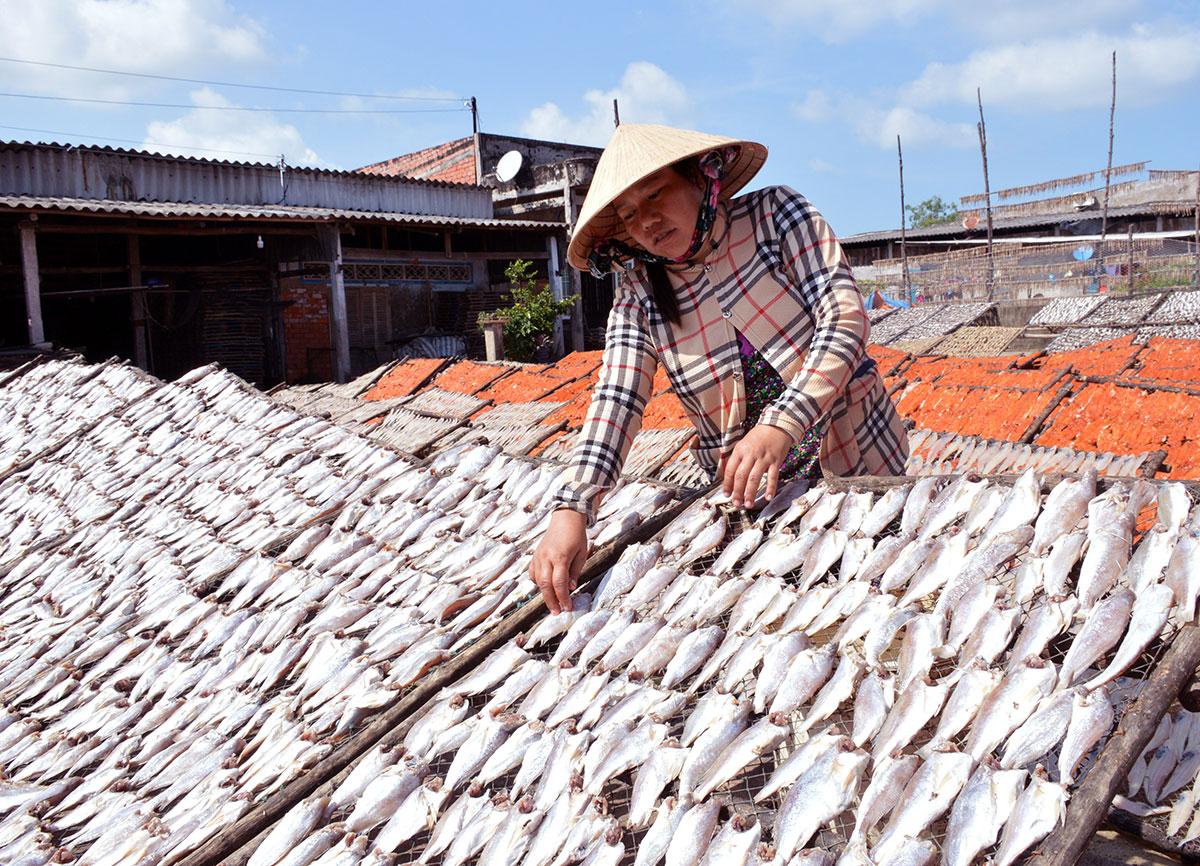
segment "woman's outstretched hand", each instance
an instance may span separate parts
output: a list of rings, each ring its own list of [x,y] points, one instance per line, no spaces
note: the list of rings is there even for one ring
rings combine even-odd
[[[724,492],[731,497],[731,504],[736,507],[750,508],[754,503],[761,480],[765,474],[767,483],[766,496],[768,500],[774,497],[778,487],[780,469],[793,443],[790,434],[780,428],[758,423],[736,444],[724,462],[722,479]]]
[[[570,594],[576,587],[587,557],[586,516],[579,512],[560,508],[554,512],[544,535],[535,552],[530,565],[530,577],[541,592],[547,606],[553,615],[572,608]]]

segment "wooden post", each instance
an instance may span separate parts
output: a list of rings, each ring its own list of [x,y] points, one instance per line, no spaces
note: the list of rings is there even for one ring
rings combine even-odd
[[[45,337],[41,306],[40,289],[40,276],[38,260],[35,225],[32,221],[20,223],[19,228],[27,317],[27,325],[30,345],[39,348],[48,348]]]
[[[342,383],[350,380],[350,357],[347,310],[342,262],[342,249],[340,231],[337,225],[325,225],[320,228],[324,236],[324,245],[330,256],[330,287],[331,293],[330,316],[331,334],[334,347],[334,371],[336,381]]]
[[[902,269],[902,290],[909,303],[913,302],[907,258],[906,241],[906,216],[902,150],[901,143],[901,137],[897,133],[897,145],[899,168],[899,175],[901,218],[901,247]]]
[[[977,99],[980,118],[977,127],[981,150],[985,190],[986,225],[987,235],[987,255],[986,296],[988,301],[994,300],[994,270],[993,247],[993,221],[990,194],[990,186],[987,151],[986,146],[986,129],[981,97],[981,89],[977,87]]]
[[[131,316],[133,328],[134,362],[141,369],[150,372],[146,324],[146,295],[144,290],[135,288],[131,295]],[[131,232],[127,237],[127,254],[130,285],[136,287],[143,286],[143,280],[140,256],[140,236]]]
[[[1196,185],[1196,195],[1194,213],[1194,238],[1196,262],[1194,281],[1194,288],[1200,291],[1200,170],[1197,170],[1194,177]]]
[[[1105,245],[1107,229],[1113,154],[1114,130],[1117,79],[1116,64],[1116,51],[1112,52],[1112,76],[1108,146],[1108,155],[1105,173],[1105,187],[1102,214],[1102,226],[1097,258],[1099,273],[1098,279],[1103,281],[1107,274],[1105,268]]]
[[[573,268],[568,267],[567,272],[569,283],[569,296],[575,297],[575,308],[571,315],[572,351],[582,351],[584,347],[584,334],[580,276]],[[565,161],[563,187],[564,211],[568,240],[574,231],[577,213],[573,194],[571,164]]]
[[[545,604],[539,595],[527,601],[502,619],[472,645],[443,664],[434,668],[408,688],[394,704],[381,710],[358,730],[351,734],[328,757],[306,772],[289,781],[272,795],[263,798],[232,825],[211,837],[197,849],[178,861],[178,866],[208,866],[218,862],[225,866],[243,866],[273,826],[294,804],[318,791],[329,794],[353,771],[351,765],[373,746],[392,748],[401,743],[421,710],[428,705],[443,687],[448,687],[477,667],[498,647],[543,619],[546,614]],[[593,551],[588,558],[580,579],[579,592],[593,591],[603,573],[613,565],[627,546],[655,537],[704,490],[692,493],[672,503],[632,529],[620,540]]]
[[[1140,695],[1128,710],[1069,802],[1064,822],[1042,845],[1040,851],[1027,861],[1028,866],[1074,866],[1091,840],[1095,830],[1108,813],[1114,794],[1119,793],[1127,782],[1129,770],[1153,735],[1163,715],[1175,700],[1200,664],[1200,626],[1187,625],[1180,630],[1162,659],[1150,675]]]
[[[1134,243],[1133,236],[1133,227],[1132,222],[1129,223],[1127,235],[1127,283],[1128,291],[1131,295],[1134,290],[1134,256],[1133,247]]]
[[[548,272],[552,295],[555,301],[561,301],[564,296],[562,275],[560,271],[557,240],[553,235],[548,235],[546,241],[549,258],[548,263]],[[565,355],[563,325],[561,317],[556,316],[554,324],[554,349],[556,357]]]

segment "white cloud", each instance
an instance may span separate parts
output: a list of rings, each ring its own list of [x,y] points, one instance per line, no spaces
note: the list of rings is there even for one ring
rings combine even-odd
[[[146,73],[185,75],[263,61],[266,57],[263,28],[251,18],[232,10],[223,0],[0,0],[0,55],[42,61]],[[0,83],[41,93],[74,94],[111,99],[126,99],[162,87],[162,82],[6,63],[0,65]]]
[[[899,105],[887,110],[873,109],[864,110],[857,115],[855,122],[856,131],[861,139],[884,149],[894,150],[896,146],[896,136],[900,135],[904,146],[923,147],[931,146],[964,147],[972,146],[977,140],[976,128],[970,124],[944,121],[906,106]]]
[[[833,113],[831,100],[826,91],[818,89],[808,91],[803,100],[793,106],[793,111],[800,119],[812,122],[819,122],[829,119]]]
[[[1118,55],[1118,105],[1149,104],[1162,96],[1162,91],[1193,81],[1200,73],[1200,30],[1193,28],[1152,29],[1140,25],[1124,36],[1111,36],[1095,32],[1004,45],[979,50],[960,63],[928,65],[918,78],[902,89],[903,103],[922,106],[946,103],[975,103],[977,86],[981,88],[985,104],[1027,107],[1038,111],[1075,109],[1108,105],[1111,93],[1111,52],[1115,49]]]
[[[883,107],[876,101],[845,92],[832,93],[822,90],[810,90],[802,101],[793,105],[792,110],[797,117],[811,123],[835,121],[847,124],[859,140],[876,147],[893,150],[896,146],[896,135],[900,134],[905,148],[968,147],[976,141],[975,127],[968,123],[946,121],[903,104],[896,104],[890,108]],[[814,166],[814,170],[823,171],[827,168]]]
[[[271,161],[272,155],[283,154],[288,164],[328,167],[313,150],[306,145],[299,130],[290,124],[281,122],[269,113],[210,110],[201,106],[228,106],[234,104],[207,87],[191,93],[192,102],[198,107],[174,120],[153,122],[148,125],[144,147],[149,150],[173,154],[246,161]]]
[[[834,164],[821,158],[810,158],[807,164],[810,170],[816,173],[823,174],[840,174],[843,172]]]
[[[639,123],[661,123],[671,125],[686,125],[691,100],[684,85],[655,64],[645,61],[636,61],[627,66],[618,85],[610,90],[592,89],[583,94],[584,112],[572,117],[555,102],[548,102],[531,110],[521,125],[522,134],[532,138],[601,146],[607,143],[613,131],[612,101],[618,99],[621,120]]]
[[[740,5],[763,14],[779,25],[803,25],[807,35],[814,36],[828,43],[844,42],[877,26],[893,22],[912,21],[950,6],[949,0],[838,0],[828,3],[818,3],[811,0],[741,0]]]
[[[1140,18],[1145,0],[1088,0],[1085,10],[1077,0],[1006,0],[988,7],[986,14],[981,14],[977,5],[962,3],[951,4],[945,9],[950,18],[960,29],[991,42],[1003,42],[1068,34],[1081,30],[1083,25],[1090,29],[1116,25],[1123,26]]]

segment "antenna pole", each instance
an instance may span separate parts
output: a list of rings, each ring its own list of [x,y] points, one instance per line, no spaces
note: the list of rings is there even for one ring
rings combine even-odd
[[[898,153],[901,218],[901,247],[902,269],[902,290],[909,301],[910,306],[913,302],[912,290],[907,260],[906,239],[906,216],[902,151],[901,144],[901,137],[897,133],[897,149]]]
[[[977,99],[980,119],[977,127],[981,150],[985,190],[987,237],[987,267],[986,280],[987,300],[992,301],[994,297],[993,221],[990,194],[990,185],[986,141],[986,130],[980,88],[977,88]]]
[[[618,127],[620,124],[619,109],[618,102],[617,98],[613,98],[613,111],[614,127]]]
[[[478,125],[478,110],[476,97],[472,96],[469,100],[469,106],[472,117],[472,134],[478,134],[479,130]]]
[[[1104,262],[1105,254],[1105,246],[1108,221],[1113,153],[1115,111],[1117,88],[1117,55],[1115,49],[1112,54],[1112,81],[1108,143],[1108,157],[1105,175],[1105,188],[1102,217],[1102,227],[1099,247],[1098,264],[1099,271],[1098,280],[1103,280],[1106,275]]]

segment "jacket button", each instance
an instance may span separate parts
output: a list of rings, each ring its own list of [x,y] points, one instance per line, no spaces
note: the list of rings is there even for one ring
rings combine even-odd
[[[731,311],[725,309],[722,313],[723,318],[728,319],[732,318],[731,317]]]

